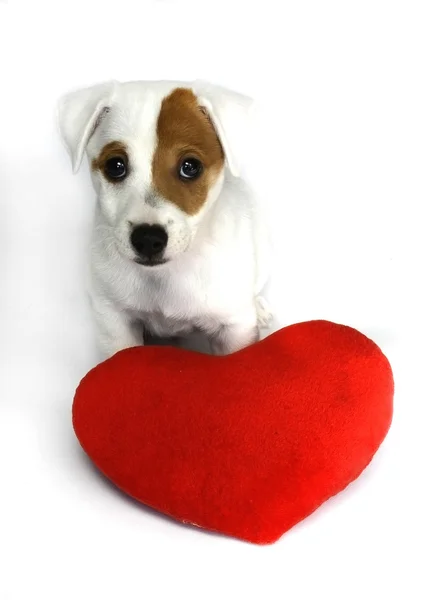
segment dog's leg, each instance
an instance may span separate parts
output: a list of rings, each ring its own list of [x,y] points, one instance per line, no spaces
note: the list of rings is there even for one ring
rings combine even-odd
[[[143,345],[144,341],[143,336],[143,327],[131,319],[129,315],[124,311],[103,300],[95,299],[92,302],[93,311],[95,318],[98,336],[98,343],[99,349],[104,358],[108,358],[119,351],[131,347]]]
[[[210,345],[212,354],[219,355],[225,355],[234,353],[258,341],[259,339],[259,329],[256,322],[256,315],[254,314],[252,319],[242,323],[222,324],[215,333],[210,335]]]
[[[255,301],[258,327],[262,330],[270,327],[273,320],[273,314],[269,305],[265,298],[261,296],[256,296]]]

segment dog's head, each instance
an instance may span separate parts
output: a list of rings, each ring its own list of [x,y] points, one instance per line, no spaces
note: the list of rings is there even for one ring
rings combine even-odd
[[[153,266],[165,263],[189,248],[200,223],[220,192],[228,173],[238,177],[237,139],[251,103],[249,99],[233,92],[204,82],[181,84],[170,82],[110,82],[71,93],[62,99],[59,106],[59,122],[61,134],[72,159],[74,173],[79,169],[84,153],[88,156],[93,184],[97,192],[100,210],[118,248],[123,255],[141,264]]]

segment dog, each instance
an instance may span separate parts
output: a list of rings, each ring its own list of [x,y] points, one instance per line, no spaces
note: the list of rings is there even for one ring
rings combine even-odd
[[[97,328],[99,349],[105,359],[123,349],[144,344],[144,332],[156,338],[185,338],[200,331],[208,339],[211,353],[218,355],[231,354],[257,341],[262,328],[268,327],[272,315],[261,293],[269,277],[269,247],[267,230],[250,188],[240,175],[240,133],[247,122],[252,101],[245,96],[203,81],[189,83],[142,81],[122,83],[111,81],[65,94],[58,104],[58,123],[63,142],[71,158],[74,174],[79,170],[84,154],[88,159],[92,182],[97,198],[91,247],[89,294]]]

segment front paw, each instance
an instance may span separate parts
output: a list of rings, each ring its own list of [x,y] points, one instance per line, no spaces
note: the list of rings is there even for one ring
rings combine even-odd
[[[103,361],[110,358],[119,352],[130,348],[144,345],[143,339],[129,337],[128,339],[121,339],[99,338],[98,343],[100,353]]]
[[[273,314],[269,305],[265,298],[261,296],[257,296],[255,299],[256,312],[257,316],[257,324],[260,329],[268,329],[272,322],[273,318]]]
[[[243,326],[239,325],[235,326],[234,325],[228,326],[226,325],[221,327],[217,333],[210,338],[210,347],[212,355],[220,356],[229,355],[255,343],[259,340],[259,331],[256,325]]]

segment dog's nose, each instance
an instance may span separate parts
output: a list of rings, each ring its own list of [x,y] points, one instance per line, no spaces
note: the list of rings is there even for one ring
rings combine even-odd
[[[167,245],[168,240],[168,236],[164,228],[158,225],[144,225],[135,226],[132,232],[131,237],[131,244],[139,255],[145,258],[151,259],[163,252]]]

